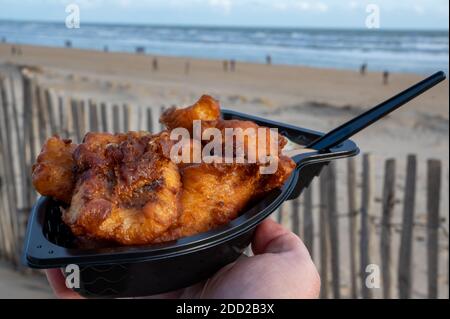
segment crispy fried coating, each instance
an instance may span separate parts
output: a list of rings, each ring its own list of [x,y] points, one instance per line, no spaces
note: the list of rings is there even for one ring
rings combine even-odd
[[[243,153],[246,159],[254,160],[259,163],[261,162],[265,162],[267,156],[279,156],[287,141],[282,135],[272,132],[268,127],[262,127],[251,121],[235,120],[218,120],[214,125],[222,132],[223,142],[226,146],[227,139],[232,142],[231,146],[233,147],[233,155],[238,157],[238,150]],[[226,132],[234,132],[234,135]]]
[[[181,191],[180,175],[177,167],[164,153],[165,143],[169,143],[167,135],[152,136],[148,134],[132,133],[116,135],[89,133],[82,144],[74,151],[74,157],[80,171],[70,208],[63,213],[63,221],[70,226],[75,235],[90,238],[113,241],[126,245],[136,245],[150,243],[165,232],[177,219],[180,213],[178,197]]]
[[[234,219],[254,200],[283,185],[295,168],[295,163],[281,152],[287,141],[281,134],[269,134],[269,128],[263,128],[250,121],[220,119],[220,108],[218,102],[209,96],[203,96],[195,105],[184,109],[169,109],[162,115],[160,122],[165,124],[168,129],[155,136],[144,132],[130,132],[126,134],[88,133],[81,144],[77,146],[55,137],[48,140],[33,168],[33,183],[40,193],[70,203],[70,207],[63,211],[63,220],[80,240],[91,243],[115,242],[124,245],[136,245],[165,242],[211,230]],[[216,157],[216,163],[193,163],[194,144],[202,150],[208,142],[187,140],[190,161],[175,164],[169,156],[176,141],[169,140],[171,129],[182,127],[192,132],[194,120],[202,120],[202,130],[216,127],[222,134],[222,155]],[[226,153],[226,129],[242,129],[243,139],[233,137],[232,152],[234,157],[243,149],[245,157],[244,162],[227,164],[224,157]],[[267,166],[267,156],[276,161],[277,169],[273,174],[263,174],[260,168]],[[266,149],[261,152],[262,141]]]
[[[75,184],[75,164],[72,155],[76,147],[70,140],[61,139],[57,135],[48,139],[42,148],[41,152],[32,168],[32,181],[35,188],[41,195],[52,197],[68,204],[71,202],[72,194]]]
[[[211,97],[207,95],[203,95],[195,104],[187,108],[180,109],[173,107],[167,110],[162,114],[160,118],[160,122],[166,126],[170,130],[177,128],[185,128],[189,130],[192,135],[193,123],[194,120],[209,121],[214,121],[220,119],[220,107],[218,101]]]
[[[259,164],[197,164],[183,167],[181,171],[183,188],[181,200],[182,213],[176,224],[154,242],[161,242],[170,241],[208,231],[225,224],[236,218],[241,211],[253,200],[273,190],[282,187],[296,166],[289,157],[281,156],[279,164],[279,168],[275,174],[266,175],[260,174]]]
[[[252,198],[254,191],[258,186],[259,180],[258,166],[256,164],[250,165],[222,164],[207,164],[203,163],[189,166],[182,169],[182,176],[183,192],[181,196],[181,201],[182,213],[176,224],[164,235],[160,237],[157,241],[166,241],[173,240],[207,231],[227,223],[238,216],[238,214],[248,203]]]

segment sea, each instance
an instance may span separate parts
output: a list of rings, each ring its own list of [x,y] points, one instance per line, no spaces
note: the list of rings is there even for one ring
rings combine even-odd
[[[0,21],[0,40],[12,43],[62,47],[69,41],[74,48],[115,51],[120,52],[135,52],[139,48],[149,55],[163,55],[180,57],[243,61],[257,63],[266,63],[267,56],[270,56],[273,64],[298,65],[314,67],[358,70],[362,64],[367,64],[368,70],[423,74],[429,74],[441,69],[448,73],[449,67],[449,30],[438,31],[363,29],[365,30],[288,28],[240,27],[171,26],[102,24],[81,24],[79,29],[67,29],[64,23],[42,22]]]

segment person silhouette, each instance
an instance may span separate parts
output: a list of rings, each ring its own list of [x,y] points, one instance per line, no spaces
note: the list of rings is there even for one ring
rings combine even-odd
[[[224,72],[228,72],[229,68],[229,64],[228,60],[224,60],[223,63],[223,68]]]
[[[154,59],[153,57],[152,66],[153,71],[158,71],[159,67],[158,59],[155,57]]]
[[[367,69],[367,63],[363,63],[360,67],[360,73],[363,77],[366,73]]]
[[[230,71],[233,72],[236,70],[236,62],[233,58],[231,61],[230,59]]]
[[[390,74],[388,70],[385,70],[383,73],[383,83],[384,85],[388,85],[389,80],[389,76]]]

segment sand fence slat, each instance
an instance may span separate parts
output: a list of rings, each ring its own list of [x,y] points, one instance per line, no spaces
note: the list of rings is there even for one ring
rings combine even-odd
[[[280,207],[280,222],[284,227],[288,229],[292,229],[292,218],[291,220],[292,215],[288,205],[285,204]]]
[[[101,130],[103,132],[109,132],[108,120],[107,105],[104,101],[100,104],[100,108]]]
[[[383,298],[388,299],[392,299],[392,274],[391,243],[392,239],[391,232],[391,221],[394,211],[395,203],[396,163],[395,159],[388,159],[385,163],[385,172],[382,196],[382,208],[381,231],[380,245],[381,257],[381,270],[382,282]]]
[[[23,149],[26,159],[26,172],[31,172],[32,164],[36,157],[37,153],[35,142],[37,138],[37,134],[34,133],[36,128],[37,121],[37,117],[34,115],[36,111],[35,104],[33,83],[27,70],[25,69],[21,69],[22,84],[23,114],[24,147]],[[26,182],[27,201],[29,206],[33,205],[34,201],[36,197],[36,193],[31,186],[31,174],[26,174],[27,177]]]
[[[81,142],[83,137],[81,125],[80,121],[82,117],[80,115],[81,110],[80,105],[80,101],[72,97],[71,102],[71,111],[73,123],[73,128],[75,135],[76,139],[76,143],[80,143]]]
[[[361,227],[360,250],[360,266],[361,288],[361,294],[364,299],[372,298],[373,294],[371,288],[367,286],[366,279],[367,274],[366,271],[367,267],[371,264],[372,242],[372,234],[370,220],[372,199],[373,177],[374,179],[372,168],[372,158],[371,154],[363,154],[362,186],[361,203]]]
[[[133,115],[135,115],[133,119],[133,123],[135,123],[135,125],[134,129],[137,131],[142,131],[144,130],[143,119],[143,108],[140,106],[136,106],[135,108],[135,112],[132,112]]]
[[[439,271],[438,267],[439,263],[439,241],[440,209],[441,183],[441,178],[442,166],[440,160],[430,159],[427,163],[427,252],[428,298],[433,299],[438,298],[438,277]]]
[[[319,223],[320,245],[320,265],[321,289],[321,298],[325,299],[329,297],[329,269],[329,261],[328,256],[330,248],[328,225],[329,227],[328,216],[328,203],[327,174],[328,167],[325,167],[322,171],[319,178],[320,198],[320,208]]]
[[[292,232],[293,232],[300,237],[302,237],[302,235],[300,232],[300,215],[301,211],[300,206],[300,202],[299,198],[296,198],[292,200],[292,214],[291,218],[292,222],[292,229],[291,227]]]
[[[34,151],[32,159],[33,161],[37,157],[41,149],[42,145],[40,138],[39,114],[39,104],[37,91],[36,86],[37,85],[36,81],[33,76],[31,81],[32,97],[31,110],[32,128],[32,132],[31,137],[33,140],[34,147]]]
[[[19,199],[20,199],[17,178],[20,173],[21,175],[19,164],[15,159],[19,158],[19,154],[21,153],[21,144],[20,137],[18,133],[19,127],[15,102],[12,100],[12,96],[8,94],[8,87],[7,78],[0,80],[0,99],[2,100],[4,121],[4,129],[6,129],[5,135],[8,142],[6,148],[8,151],[7,158],[11,161],[8,164],[10,171],[6,173],[10,176],[11,188],[13,191],[16,209],[20,206]],[[12,217],[15,234],[19,234],[16,223],[17,217],[17,210]],[[8,86],[11,88],[12,83]]]
[[[4,159],[2,162],[5,182],[6,185],[5,190],[7,195],[8,209],[5,214],[6,224],[11,230],[11,236],[14,254],[11,258],[16,267],[19,263],[19,258],[18,254],[19,252],[16,246],[19,242],[19,233],[17,217],[17,197],[15,177],[13,143],[16,143],[13,139],[13,121],[10,120],[12,116],[10,111],[11,106],[6,95],[5,79],[1,79],[0,83],[1,117],[2,122],[0,124],[2,132],[1,136],[2,152]]]
[[[79,119],[81,134],[83,140],[84,136],[90,131],[90,122],[89,118],[90,118],[89,108],[89,104],[87,100],[83,98],[80,98],[80,105],[79,103],[80,110],[79,114],[80,120]]]
[[[310,254],[314,261],[314,230],[313,207],[313,182],[304,190],[303,203],[303,238],[305,245],[310,253]]]
[[[90,99],[88,102],[89,116],[89,131],[94,132],[98,132],[100,131],[99,126],[99,118],[97,104],[96,102]]]
[[[66,109],[64,103],[64,99],[61,95],[57,94],[56,99],[59,112],[58,114],[59,116],[59,123],[58,121],[59,126],[58,130],[61,137],[64,138],[68,138],[69,134],[68,133],[68,127]]]
[[[57,115],[57,108],[55,107],[55,103],[53,98],[54,94],[53,90],[46,88],[48,89],[44,89],[45,103],[46,109],[48,116],[47,121],[48,119],[47,125],[49,128],[49,132],[50,134],[46,137],[48,138],[51,136],[55,134],[60,134],[59,130],[59,126],[57,123],[59,117]]]
[[[411,297],[412,285],[412,260],[413,238],[413,231],[415,207],[416,187],[417,163],[417,159],[415,155],[409,155],[407,161],[407,165],[405,189],[403,205],[403,212],[402,229],[399,255],[398,272],[398,280],[399,298],[403,299],[407,299]]]
[[[123,124],[122,128],[124,133],[129,132],[131,127],[131,114],[130,106],[126,103],[122,105],[122,111],[123,115],[122,116]]]
[[[114,104],[112,108],[113,110],[113,132],[115,133],[119,133],[121,132],[120,121],[120,117],[119,106],[116,104]]]
[[[16,246],[15,243],[11,220],[11,213],[14,209],[10,207],[11,193],[9,187],[9,179],[7,175],[8,165],[9,160],[8,156],[7,139],[5,129],[6,129],[5,124],[5,113],[6,107],[0,95],[0,200],[1,198],[0,207],[0,228],[3,241],[1,246],[2,250],[2,254],[6,259],[14,262],[14,258]]]
[[[7,214],[9,214],[9,203],[7,195],[6,184],[6,179],[4,169],[4,165],[0,164],[0,236],[0,257],[11,261],[13,254],[12,239],[11,228],[9,227],[8,218]],[[0,163],[2,163],[7,159],[4,159],[3,152],[2,148],[0,146]],[[0,143],[2,140],[2,132],[0,129]],[[0,107],[2,107],[1,101],[0,103]]]
[[[35,84],[34,86],[35,90],[37,106],[36,110],[38,121],[39,141],[39,145],[42,146],[51,133],[50,129],[48,129],[48,111],[46,107],[46,104],[43,90],[36,80],[34,80]]]
[[[166,108],[163,104],[161,107],[160,105],[159,111],[159,115],[157,119],[157,120],[159,124],[159,128],[160,130],[164,130],[164,126],[163,124],[159,122],[159,118],[160,119],[162,114],[165,112]]]
[[[354,158],[349,158],[347,161],[347,188],[348,210],[349,218],[348,216],[349,228],[349,253],[351,293],[350,297],[354,299],[358,297],[358,281],[359,276],[358,261],[358,257],[359,253],[358,248],[358,218],[359,212],[357,206],[356,181],[356,162]]]
[[[332,281],[333,295],[335,299],[340,299],[340,276],[339,243],[339,221],[337,209],[337,200],[336,177],[336,162],[331,162],[328,167],[327,173],[327,188],[328,212],[329,232],[331,255],[331,267]]]
[[[148,107],[146,110],[146,128],[148,132],[153,133],[153,123],[152,108]]]
[[[26,160],[25,147],[25,136],[23,130],[23,125],[18,103],[15,76],[11,73],[8,79],[10,96],[9,101],[9,113],[12,126],[12,136],[14,140],[11,141],[13,148],[13,158],[15,159],[12,163],[14,167],[14,178],[17,201],[16,205],[18,209],[16,216],[19,240],[20,243],[25,234],[28,214],[31,209],[32,203],[29,202],[28,189],[31,184],[26,184],[30,174]]]
[[[138,105],[132,104],[128,104],[128,119],[129,127],[128,131],[140,132],[141,128],[141,120],[142,122],[141,114],[142,116],[141,107]]]
[[[60,96],[60,100],[61,98],[63,105],[64,125],[64,130],[66,134],[66,138],[70,139],[74,142],[77,142],[77,135],[74,120],[75,122],[74,117],[72,109],[72,103],[74,103],[73,99],[67,96]]]
[[[279,208],[272,214],[274,218],[275,221],[280,224],[282,223],[281,212],[282,207],[281,209],[281,207]]]

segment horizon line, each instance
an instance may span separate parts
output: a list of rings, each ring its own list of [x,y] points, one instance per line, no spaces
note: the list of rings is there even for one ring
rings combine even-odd
[[[81,23],[88,25],[100,25],[123,26],[137,26],[160,27],[183,27],[206,28],[224,28],[257,29],[269,28],[272,29],[283,29],[287,30],[292,29],[319,30],[340,30],[344,31],[348,30],[355,31],[371,31],[375,32],[384,31],[409,31],[442,32],[449,32],[449,29],[425,28],[420,29],[410,28],[400,28],[386,27],[375,29],[352,27],[343,27],[339,26],[333,27],[300,26],[287,26],[265,25],[218,25],[196,24],[156,23],[156,24],[140,22],[103,22],[87,21]],[[33,23],[46,23],[51,24],[60,23],[64,25],[65,21],[29,19],[20,19],[0,18],[0,22]]]

